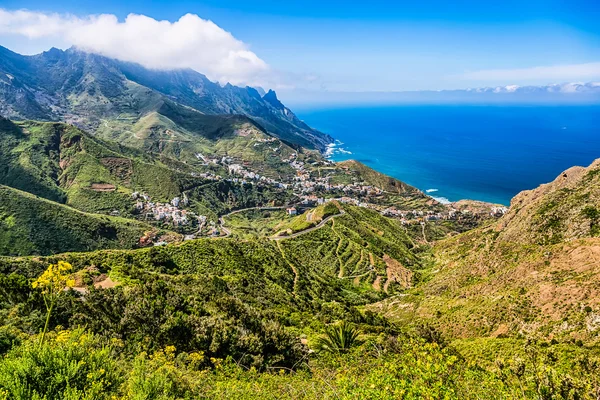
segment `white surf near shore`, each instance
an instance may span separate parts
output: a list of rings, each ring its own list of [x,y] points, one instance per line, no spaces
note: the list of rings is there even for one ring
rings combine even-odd
[[[453,203],[450,200],[444,197],[429,196],[432,198],[442,204],[448,204]]]
[[[333,143],[327,144],[327,148],[324,155],[328,159],[332,157],[336,154],[352,154],[352,152],[341,147],[344,143],[338,140],[337,140]]]

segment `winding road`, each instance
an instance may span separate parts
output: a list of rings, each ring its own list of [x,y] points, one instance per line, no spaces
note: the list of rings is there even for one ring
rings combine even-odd
[[[331,219],[345,214],[345,210],[340,210],[340,213],[326,217],[320,223],[313,227],[304,230],[299,232],[294,233],[290,235],[278,236],[272,236],[267,239],[277,241],[294,238],[309,233],[322,227]],[[225,227],[225,223],[224,218],[234,214],[243,212],[251,210],[273,210],[284,209],[291,206],[282,206],[276,207],[252,207],[238,210],[225,214],[219,218],[219,224],[221,231],[225,233],[224,235],[218,236],[218,238],[225,238],[231,235],[231,231]]]
[[[324,225],[330,220],[335,217],[337,217],[345,214],[345,211],[341,210],[340,209],[340,213],[333,215],[329,216],[324,219],[318,224],[315,226],[299,232],[290,235],[282,236],[278,236],[274,237],[274,236],[269,237],[270,240],[278,241],[281,240],[294,238],[321,228]]]

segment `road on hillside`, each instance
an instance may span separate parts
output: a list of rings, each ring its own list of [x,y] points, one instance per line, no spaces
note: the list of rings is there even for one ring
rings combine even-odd
[[[336,217],[340,216],[346,213],[342,210],[341,209],[339,214],[332,215],[327,217],[321,221],[318,225],[296,233],[290,235],[273,237],[269,237],[270,240],[274,240],[277,241],[281,240],[294,238],[304,234],[306,234],[313,231],[318,229],[325,225],[328,221],[335,217]]]
[[[306,234],[318,229],[325,225],[331,219],[345,214],[345,210],[340,210],[340,213],[326,217],[320,223],[315,226],[299,232],[294,233],[290,235],[280,236],[272,237],[274,236],[269,237],[269,240],[279,241],[280,240],[295,238],[304,234]],[[231,231],[224,226],[225,223],[224,218],[233,214],[251,210],[270,210],[285,209],[291,206],[281,206],[279,207],[254,207],[233,211],[220,217],[219,216],[219,221],[220,229],[226,234],[217,237],[220,238],[225,238],[231,235]]]
[[[223,225],[225,225],[224,218],[230,216],[234,214],[243,212],[251,210],[274,210],[285,209],[292,206],[264,206],[260,207],[253,207],[242,209],[236,210],[229,213],[223,215],[218,219],[221,231],[225,232],[225,235],[221,235],[216,238],[225,238],[231,235],[231,231]]]

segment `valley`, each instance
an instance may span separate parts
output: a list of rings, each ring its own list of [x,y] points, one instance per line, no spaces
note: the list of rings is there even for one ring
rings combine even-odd
[[[333,139],[305,125],[270,91],[261,95],[255,88],[218,85],[192,70],[159,71],[75,50],[51,50],[36,56],[23,56],[0,49],[0,73],[12,76],[0,89],[0,219],[0,399],[45,398],[39,394],[52,392],[47,398],[123,399],[236,398],[441,398],[458,399],[497,398],[594,399],[600,391],[599,370],[600,294],[597,289],[600,258],[600,163],[569,169],[550,183],[517,195],[508,206],[466,200],[445,205],[410,185],[354,161],[332,162],[322,152]],[[37,383],[72,372],[74,388],[61,381],[50,389]],[[53,372],[57,365],[77,365],[74,371]],[[24,387],[33,369],[43,377]]]

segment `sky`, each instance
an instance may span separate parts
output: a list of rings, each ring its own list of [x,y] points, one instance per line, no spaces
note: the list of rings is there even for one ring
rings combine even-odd
[[[0,0],[0,44],[22,54],[35,54],[52,47],[67,48],[73,45],[108,56],[138,62],[152,68],[194,68],[216,81],[255,85],[284,91],[375,92],[455,89],[504,85],[539,85],[551,83],[600,81],[600,0],[496,1],[343,1],[207,0],[203,1],[73,0],[40,1],[20,0]]]

